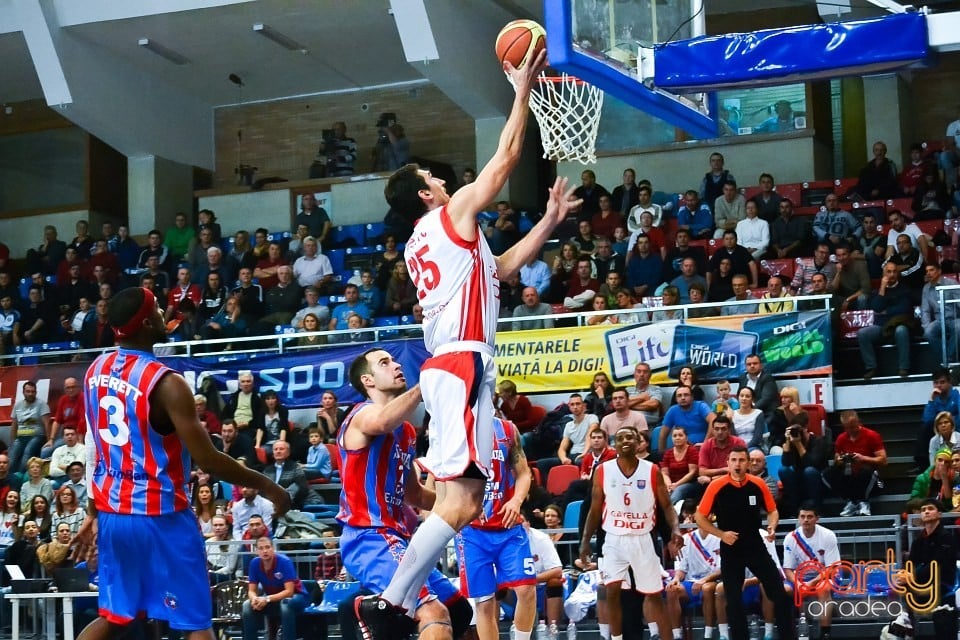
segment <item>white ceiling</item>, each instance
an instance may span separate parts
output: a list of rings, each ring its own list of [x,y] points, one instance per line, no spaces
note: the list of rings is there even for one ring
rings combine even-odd
[[[338,91],[423,79],[422,73],[406,61],[388,0],[259,0],[248,2],[120,19],[80,22],[70,12],[69,19],[79,23],[63,28],[65,33],[124,60],[163,83],[189,92],[196,99],[212,106],[329,91]],[[13,102],[44,97],[21,32],[3,33],[0,26],[0,102]],[[517,17],[543,18],[541,0],[429,0],[460,3],[466,17],[491,4]],[[814,0],[705,0],[710,14],[811,4]],[[288,51],[252,31],[253,23],[263,22],[307,46],[308,54]],[[144,36],[188,57],[192,62],[184,67],[175,65],[136,45]],[[233,72],[246,82],[241,93],[226,77]],[[960,4],[954,1],[931,0],[939,11]],[[0,0],[0,23],[11,5]],[[112,4],[107,0],[99,0],[100,12],[107,13]],[[64,18],[76,5],[64,4],[58,11]],[[851,0],[854,7],[867,5],[867,0]],[[128,10],[115,3],[115,15]],[[172,4],[189,7],[190,2],[178,1]],[[208,0],[194,0],[199,4],[217,4]]]

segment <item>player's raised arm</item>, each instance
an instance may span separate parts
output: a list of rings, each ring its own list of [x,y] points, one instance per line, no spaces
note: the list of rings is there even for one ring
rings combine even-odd
[[[498,277],[502,280],[506,280],[519,270],[534,254],[540,250],[558,224],[563,221],[570,212],[581,204],[582,200],[573,198],[574,186],[568,186],[568,178],[559,176],[550,190],[546,211],[543,217],[525,236],[502,255],[497,257]]]
[[[545,49],[519,69],[514,68],[509,62],[504,62],[504,69],[511,77],[515,86],[516,93],[512,108],[500,136],[497,151],[477,176],[474,182],[457,190],[451,197],[447,210],[459,235],[465,240],[471,241],[477,237],[476,214],[494,200],[503,187],[520,158],[528,117],[528,104],[530,92],[540,73],[547,64]]]
[[[400,424],[409,419],[422,400],[419,384],[383,404],[370,404],[363,407],[353,416],[343,437],[347,449],[356,449],[365,446],[369,441],[378,436],[393,432]]]
[[[278,517],[290,509],[291,503],[289,493],[265,476],[242,465],[227,455],[215,449],[209,435],[203,428],[192,405],[193,395],[184,379],[178,374],[168,374],[158,382],[151,395],[151,400],[154,407],[161,407],[168,415],[174,429],[186,446],[193,460],[202,468],[214,476],[235,484],[257,488],[262,495],[273,503],[275,508],[274,517]]]

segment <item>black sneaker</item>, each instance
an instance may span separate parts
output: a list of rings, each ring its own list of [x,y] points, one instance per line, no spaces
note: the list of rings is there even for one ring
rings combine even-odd
[[[400,609],[378,595],[357,596],[354,601],[354,611],[357,618],[359,629],[361,633],[362,640],[396,640],[398,628],[397,624],[398,620],[397,616],[403,614]]]

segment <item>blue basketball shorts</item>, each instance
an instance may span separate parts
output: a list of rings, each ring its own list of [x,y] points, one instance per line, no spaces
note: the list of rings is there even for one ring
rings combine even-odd
[[[460,585],[465,595],[472,598],[480,598],[494,594],[498,589],[537,584],[533,557],[526,532],[522,525],[516,525],[508,530],[486,530],[468,526],[459,533],[456,539],[458,557],[460,569]]]
[[[98,518],[99,574],[99,614],[114,624],[127,624],[140,615],[169,622],[171,628],[184,631],[204,630],[211,627],[210,587],[206,570],[205,546],[194,513],[188,509],[159,516],[116,514],[101,512]]]
[[[376,593],[382,593],[390,582],[408,546],[408,539],[396,532],[385,528],[357,528],[344,526],[340,541],[341,553],[345,569],[360,582],[362,588],[369,589]],[[425,584],[419,595],[419,606],[435,598],[446,604],[451,602],[459,596],[459,591],[438,569],[434,569],[429,575]]]

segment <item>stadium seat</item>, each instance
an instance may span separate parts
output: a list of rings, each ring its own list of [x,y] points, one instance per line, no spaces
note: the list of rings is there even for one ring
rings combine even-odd
[[[760,269],[769,276],[780,276],[789,282],[793,278],[796,267],[796,260],[788,259],[781,259],[761,260],[760,265]]]
[[[369,223],[365,225],[365,244],[369,245],[372,244],[382,243],[383,237],[386,232],[386,225],[382,222],[378,222],[376,223]]]
[[[649,447],[652,452],[659,452],[659,441],[660,433],[665,428],[661,425],[656,427],[651,431],[650,438],[650,442]]]
[[[770,477],[777,478],[779,474],[779,471],[782,465],[782,459],[781,455],[768,455],[766,458],[766,465],[768,474]]]
[[[899,198],[895,199],[889,199],[885,201],[887,213],[895,209],[906,213],[911,216],[913,215],[912,202],[912,198]]]
[[[328,257],[331,263],[334,272],[343,272],[346,268],[346,250],[342,249],[329,249],[322,252]]]
[[[571,483],[579,478],[579,466],[572,464],[561,464],[550,469],[548,475],[546,488],[547,492],[554,496],[560,496],[565,492]]]
[[[583,501],[583,500],[569,502],[565,509],[562,527],[566,529],[569,528],[575,529],[579,528],[579,518]]]
[[[341,603],[356,596],[360,589],[360,582],[329,581],[323,592],[323,599],[321,604],[309,610],[314,613],[336,614]]]
[[[712,238],[707,240],[705,249],[708,260],[723,246],[722,240]]]
[[[826,411],[821,405],[815,404],[804,404],[800,407],[807,412],[809,419],[808,426],[808,430],[813,434],[820,436],[825,435],[827,428],[827,415]]]
[[[836,195],[842,198],[856,186],[858,182],[858,178],[840,178],[834,180],[835,190]]]
[[[782,184],[775,187],[776,192],[784,198],[788,198],[793,202],[795,206],[799,206],[802,201],[802,194],[803,188],[802,183],[790,183],[788,184]]]
[[[936,233],[944,228],[944,221],[940,220],[922,220],[915,223],[921,230],[926,235],[932,238]]]
[[[362,224],[351,224],[338,226],[334,228],[333,240],[335,245],[341,247],[346,247],[363,246],[365,243],[366,225]]]

